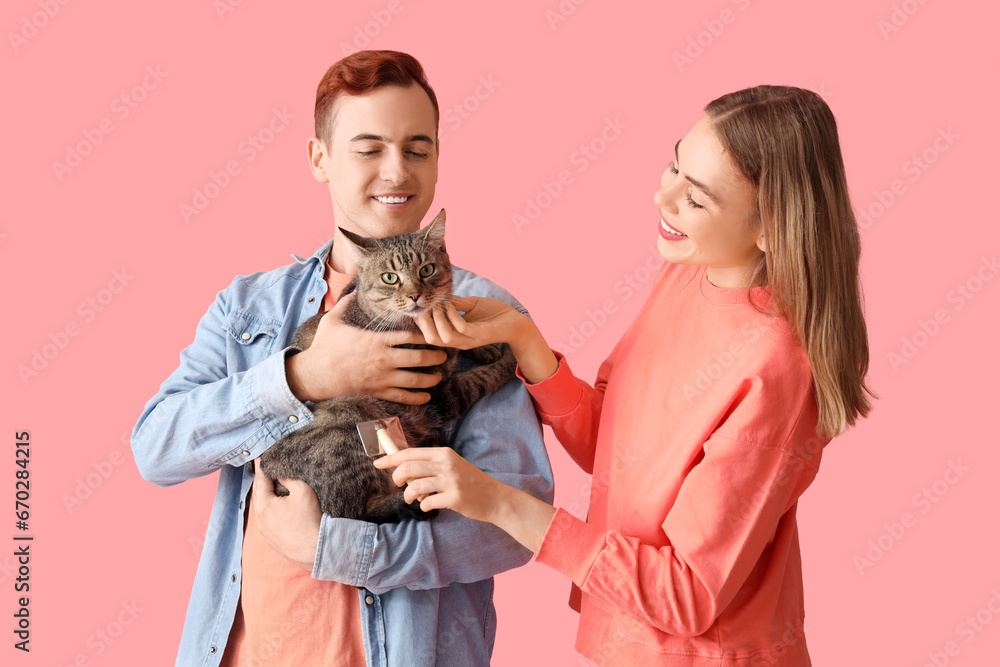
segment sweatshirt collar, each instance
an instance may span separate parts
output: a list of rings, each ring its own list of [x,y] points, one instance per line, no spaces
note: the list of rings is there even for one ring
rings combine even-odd
[[[725,288],[714,285],[709,281],[707,274],[707,267],[701,266],[698,278],[701,292],[709,302],[719,305],[749,305],[751,294],[754,303],[766,306],[773,305],[770,295],[770,290],[768,286],[756,287],[750,289],[744,288]]]

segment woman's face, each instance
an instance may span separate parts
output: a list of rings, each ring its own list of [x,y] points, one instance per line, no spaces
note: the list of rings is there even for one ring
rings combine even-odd
[[[666,260],[675,263],[707,266],[708,279],[714,285],[727,288],[747,287],[750,270],[765,248],[760,224],[748,225],[746,220],[754,209],[755,197],[752,187],[738,172],[716,137],[708,116],[703,116],[677,145],[675,159],[663,174],[660,187],[654,195],[654,201],[660,210],[658,250]]]

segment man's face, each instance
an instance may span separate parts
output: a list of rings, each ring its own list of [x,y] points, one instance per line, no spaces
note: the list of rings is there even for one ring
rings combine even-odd
[[[360,96],[340,95],[333,106],[331,144],[327,146],[315,139],[310,141],[310,157],[314,174],[320,182],[327,182],[331,195],[336,225],[363,236],[380,238],[417,230],[433,200],[438,173],[437,130],[433,107],[425,91],[415,83],[408,87],[385,86]]]

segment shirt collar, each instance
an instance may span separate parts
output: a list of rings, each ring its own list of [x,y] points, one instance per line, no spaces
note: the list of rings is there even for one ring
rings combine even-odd
[[[331,251],[333,243],[333,238],[331,238],[322,246],[309,258],[303,258],[294,253],[290,256],[298,263],[305,263],[316,260],[323,264],[325,263]]]

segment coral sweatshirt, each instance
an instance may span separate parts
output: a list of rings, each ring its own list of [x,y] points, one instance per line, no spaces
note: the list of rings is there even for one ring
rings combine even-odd
[[[723,289],[709,283],[705,267],[663,264],[642,309],[600,369],[594,387],[574,377],[562,354],[556,374],[528,388],[544,423],[549,424],[571,457],[593,477],[587,522],[558,508],[534,559],[563,573],[574,582],[571,605],[581,613],[575,649],[600,665],[715,667],[810,666],[805,638],[802,574],[796,519],[797,500],[815,477],[828,438],[817,436],[817,410],[807,355],[785,320],[760,314],[749,303],[747,290]],[[751,298],[765,308],[774,307],[767,288],[754,288]]]

